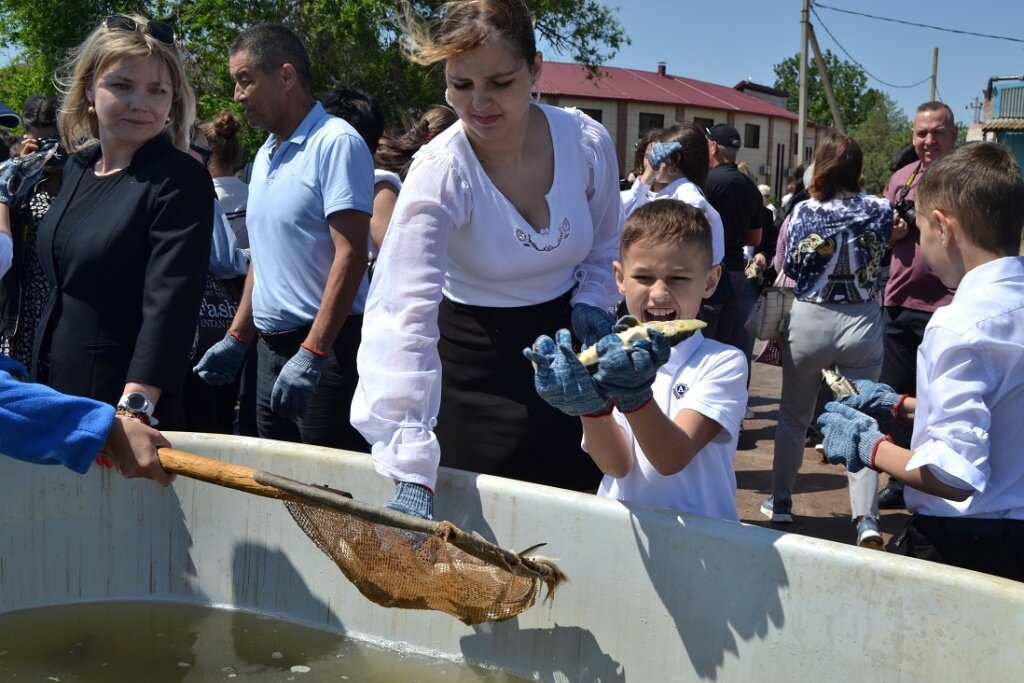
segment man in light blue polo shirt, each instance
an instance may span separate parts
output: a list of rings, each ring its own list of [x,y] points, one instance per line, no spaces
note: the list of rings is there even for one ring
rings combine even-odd
[[[261,437],[366,451],[369,447],[349,423],[348,416],[356,381],[355,359],[363,316],[349,313],[366,267],[367,243],[373,195],[373,160],[365,143],[347,122],[327,114],[311,94],[308,53],[296,35],[281,25],[264,22],[238,35],[230,48],[230,71],[235,84],[235,100],[241,104],[251,125],[271,133],[254,160],[246,211],[252,261],[238,312],[224,339],[209,350],[194,370],[205,380],[214,384],[233,380],[243,362],[247,346],[258,332],[257,429]]]

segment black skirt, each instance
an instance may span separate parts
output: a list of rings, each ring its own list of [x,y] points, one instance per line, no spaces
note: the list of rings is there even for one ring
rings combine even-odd
[[[582,431],[580,419],[560,412],[541,400],[534,389],[532,364],[521,353],[542,334],[553,336],[557,329],[569,327],[571,305],[569,293],[547,303],[524,307],[508,308],[479,307],[442,300],[438,319],[440,334],[438,346],[442,369],[442,396],[435,433],[441,449],[441,465],[459,469],[576,490],[593,490],[599,485],[601,473],[580,446]]]

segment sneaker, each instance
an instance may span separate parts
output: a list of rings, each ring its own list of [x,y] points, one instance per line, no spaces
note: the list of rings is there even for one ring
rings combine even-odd
[[[883,550],[883,539],[878,526],[878,519],[866,516],[861,518],[857,524],[857,545],[863,548],[867,548],[875,550]]]
[[[792,501],[787,499],[780,499],[776,501],[773,496],[766,499],[762,504],[760,508],[761,513],[768,517],[772,523],[793,523],[792,510]]]
[[[890,478],[889,481],[879,494],[878,499],[878,506],[882,509],[905,509],[905,504],[903,490],[903,485],[897,480]]]

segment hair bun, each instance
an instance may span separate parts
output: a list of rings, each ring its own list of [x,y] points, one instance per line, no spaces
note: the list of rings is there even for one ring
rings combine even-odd
[[[240,131],[241,125],[237,118],[229,110],[222,110],[215,118],[213,122],[213,127],[215,134],[219,137],[227,138],[234,137]]]

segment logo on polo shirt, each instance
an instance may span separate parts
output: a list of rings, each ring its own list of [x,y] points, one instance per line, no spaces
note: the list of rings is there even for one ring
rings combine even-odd
[[[673,396],[678,399],[682,398],[687,392],[689,388],[686,384],[682,383],[678,383],[673,386],[672,392]]]

